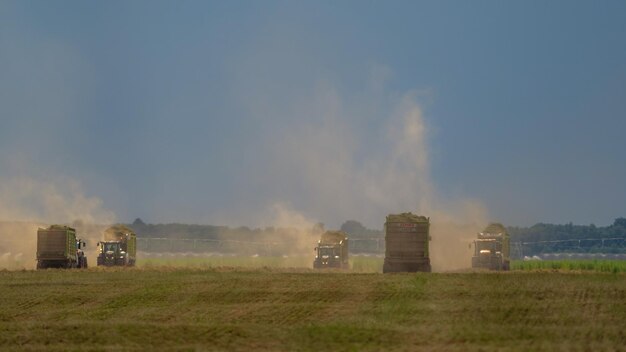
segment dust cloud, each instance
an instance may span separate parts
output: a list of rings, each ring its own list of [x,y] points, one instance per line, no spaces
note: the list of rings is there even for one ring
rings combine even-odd
[[[36,235],[38,227],[46,227],[52,224],[64,224],[76,228],[78,237],[87,241],[86,255],[93,257],[97,243],[103,230],[107,225],[96,224],[112,224],[115,220],[114,213],[104,208],[100,199],[96,197],[87,196],[79,183],[69,178],[61,180],[46,180],[22,176],[0,179],[0,269],[33,269],[36,265]]]
[[[384,88],[387,75],[380,75],[381,69],[373,69],[371,87],[358,99],[342,97],[338,89],[327,81],[321,82],[310,99],[295,99],[300,102],[288,110],[298,118],[286,119],[279,136],[270,133],[268,143],[273,146],[270,164],[275,171],[267,182],[268,188],[273,188],[277,198],[269,203],[271,209],[276,204],[283,204],[278,208],[276,221],[295,220],[292,225],[309,228],[320,219],[335,228],[348,219],[358,220],[370,228],[383,229],[386,214],[410,211],[431,218],[431,258],[434,271],[444,271],[470,267],[472,253],[469,244],[477,232],[488,223],[488,210],[477,199],[445,199],[437,194],[435,182],[431,179],[429,141],[431,135],[419,100],[428,96],[429,92],[411,91],[399,94]],[[301,242],[310,243],[312,235],[306,235]],[[372,126],[376,126],[377,134],[368,133]]]
[[[294,240],[286,249],[285,254],[289,256],[310,254],[321,234],[323,229],[319,227],[317,223],[311,220],[294,210],[290,208],[288,204],[284,203],[276,203],[271,208],[272,213],[271,220],[271,224],[284,232],[290,232],[291,236],[288,236]]]
[[[489,220],[488,211],[477,199],[445,199],[437,193],[437,185],[431,178],[429,140],[433,135],[423,111],[421,100],[429,99],[429,91],[396,92],[385,87],[390,74],[387,68],[374,67],[370,81],[361,93],[344,94],[329,81],[319,81],[310,96],[291,99],[281,111],[265,111],[267,104],[262,98],[250,100],[262,102],[260,107],[247,106],[261,116],[272,114],[281,115],[278,129],[273,127],[262,131],[260,150],[264,153],[262,170],[253,170],[255,187],[262,188],[264,206],[252,214],[248,207],[227,215],[230,224],[275,227],[276,238],[263,237],[263,241],[285,242],[284,238],[296,238],[288,243],[289,254],[311,254],[321,230],[317,223],[326,223],[328,229],[337,229],[344,220],[355,219],[372,228],[383,229],[386,214],[410,211],[431,218],[431,257],[433,269],[437,271],[453,270],[469,267],[471,255],[469,244],[475,235]],[[99,198],[86,195],[79,183],[65,178],[53,181],[22,177],[4,180],[0,184],[0,221],[9,221],[14,225],[3,224],[0,230],[0,252],[14,260],[19,257],[29,267],[34,267],[36,226],[54,223],[65,223],[76,227],[80,235],[87,239],[90,258],[103,229],[116,221],[113,212],[104,209]]]

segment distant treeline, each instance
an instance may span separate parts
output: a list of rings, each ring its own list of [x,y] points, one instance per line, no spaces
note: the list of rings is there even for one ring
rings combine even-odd
[[[136,232],[138,237],[155,238],[189,239],[208,240],[226,240],[239,241],[262,242],[270,242],[280,240],[282,236],[292,236],[300,232],[296,229],[292,228],[277,228],[271,227],[251,229],[245,226],[232,228],[224,226],[184,224],[179,223],[159,224],[147,224],[138,218],[133,223],[128,225]],[[310,230],[314,232],[323,229],[323,224],[317,224]]]
[[[594,224],[586,225],[575,225],[571,223],[560,225],[539,223],[531,227],[508,227],[512,243],[525,243],[522,249],[525,255],[544,253],[573,252],[594,253],[626,253],[626,243],[623,238],[626,238],[626,218],[617,218],[612,225],[601,227],[595,226]]]
[[[613,224],[605,227],[600,227],[593,225],[575,225],[571,223],[561,225],[540,223],[529,227],[507,227],[510,234],[514,252],[521,243],[524,255],[559,252],[583,252],[626,253],[626,243],[622,240],[610,240],[610,238],[626,238],[626,218],[617,218]],[[296,229],[275,228],[271,227],[259,228],[238,227],[234,228],[223,226],[179,224],[146,224],[141,219],[137,219],[129,226],[137,232],[139,238],[157,238],[180,239],[255,242],[291,242],[302,235]],[[358,221],[348,220],[341,225],[341,230],[347,232],[352,240],[351,248],[359,252],[381,252],[384,248],[384,231],[379,229],[368,229]],[[311,233],[321,233],[324,229],[324,224],[317,224],[311,229]]]

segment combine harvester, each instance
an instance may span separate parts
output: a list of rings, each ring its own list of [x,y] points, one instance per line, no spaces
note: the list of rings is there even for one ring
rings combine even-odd
[[[97,261],[97,266],[134,266],[136,262],[136,235],[133,230],[123,225],[116,225],[108,228],[104,233],[104,241],[98,242],[100,249]]]
[[[348,238],[346,233],[341,231],[327,231],[322,234],[317,247],[315,248],[316,256],[312,266],[317,269],[324,268],[336,268],[347,269],[349,268],[348,255]]]
[[[86,243],[80,239],[76,239],[76,229],[62,225],[52,225],[47,228],[39,228],[37,232],[37,269],[56,268],[88,268],[87,259],[82,249],[86,247]]]
[[[491,223],[480,233],[477,234],[477,239],[473,241],[475,252],[472,258],[472,268],[482,268],[492,270],[510,270],[510,237],[505,227],[499,223]]]
[[[385,226],[385,238],[386,248],[383,269],[383,273],[400,272],[431,272],[431,267],[429,255],[429,240],[430,242],[429,229],[430,224],[429,218],[410,213],[393,214],[387,215]]]

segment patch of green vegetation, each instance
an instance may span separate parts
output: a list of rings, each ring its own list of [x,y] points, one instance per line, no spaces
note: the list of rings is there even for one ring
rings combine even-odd
[[[381,273],[383,265],[384,259],[383,257],[369,256],[351,256],[349,262],[350,260],[350,267],[353,272],[368,273]]]
[[[512,261],[512,270],[548,270],[571,271],[587,271],[609,273],[626,273],[626,261],[614,260],[592,260],[541,260],[519,261]]]

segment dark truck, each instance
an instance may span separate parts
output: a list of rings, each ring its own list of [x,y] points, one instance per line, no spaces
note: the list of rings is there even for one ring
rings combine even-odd
[[[387,216],[385,226],[385,238],[386,248],[383,269],[383,273],[398,272],[431,272],[431,267],[429,253],[429,243],[430,239],[429,232],[429,218],[413,214],[409,213],[391,214]]]
[[[348,238],[346,233],[342,231],[327,231],[322,234],[317,247],[315,248],[316,256],[312,266],[317,269],[322,268],[336,268],[347,269],[349,268],[348,255]]]
[[[491,270],[510,270],[510,237],[505,227],[499,223],[492,223],[485,228],[482,233],[478,233],[477,238],[474,242],[474,246],[475,252],[472,258],[472,268],[483,268]]]
[[[136,235],[133,230],[123,225],[114,225],[105,230],[104,235],[104,241],[98,242],[98,246],[100,247],[97,263],[98,266],[134,266],[136,262]]]
[[[76,230],[68,226],[60,225],[52,225],[47,228],[39,228],[37,232],[37,269],[56,268],[88,268],[87,259],[82,249],[87,246],[83,240],[76,238]]]

